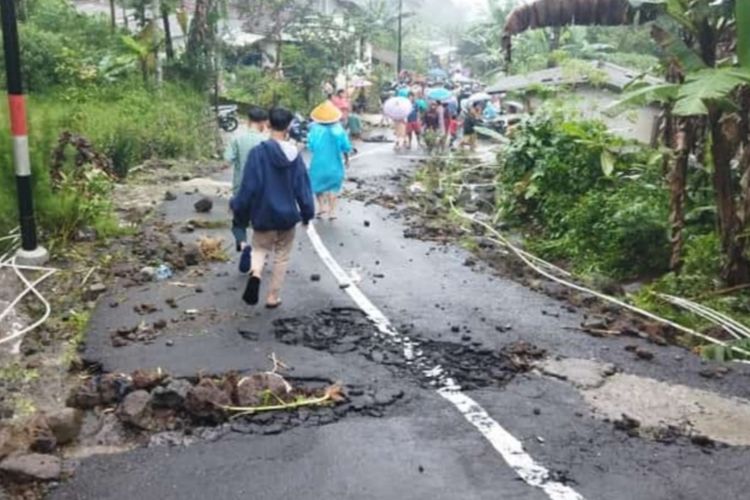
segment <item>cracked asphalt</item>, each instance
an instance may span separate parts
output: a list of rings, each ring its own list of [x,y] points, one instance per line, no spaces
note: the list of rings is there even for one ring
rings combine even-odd
[[[90,324],[84,359],[110,372],[159,367],[177,376],[267,369],[272,351],[294,369],[288,375],[297,380],[321,380],[402,389],[404,397],[381,417],[349,416],[329,425],[296,428],[273,436],[228,433],[187,446],[152,446],[118,454],[93,456],[79,461],[74,477],[52,491],[49,498],[60,499],[316,499],[473,500],[550,498],[541,489],[525,483],[476,429],[452,406],[433,391],[356,352],[333,352],[279,342],[274,334],[274,320],[309,316],[336,308],[357,307],[330,274],[301,230],[283,294],[284,304],[279,310],[251,309],[240,301],[245,278],[237,273],[235,262],[212,264],[202,276],[179,274],[173,280],[200,285],[202,294],[161,281],[127,289],[115,282],[97,307]],[[750,369],[737,365],[723,379],[700,377],[707,364],[677,347],[659,347],[634,338],[594,338],[576,330],[585,311],[570,312],[563,303],[497,275],[484,265],[464,266],[468,253],[457,247],[403,238],[404,223],[391,209],[344,200],[337,222],[317,222],[317,231],[339,265],[361,277],[358,288],[387,316],[396,329],[414,338],[460,344],[469,340],[482,349],[499,350],[521,340],[545,350],[548,358],[573,358],[613,364],[619,372],[714,392],[743,404],[750,395]],[[744,499],[750,486],[746,447],[719,444],[705,449],[682,437],[666,443],[623,433],[589,406],[574,383],[533,370],[517,374],[509,383],[467,392],[496,421],[522,443],[527,453],[550,472],[550,478],[568,485],[586,499]],[[391,176],[399,169],[414,169],[412,161],[397,157],[385,145],[364,145],[362,157],[353,161],[350,173],[369,189],[395,190]],[[197,216],[191,206],[203,194],[215,198],[214,210],[204,218],[217,221],[228,219],[225,195],[213,189],[193,194],[166,185],[178,195],[177,200],[161,205],[163,218],[178,225]],[[116,348],[111,345],[111,331],[164,318],[169,324],[152,344],[136,343]],[[205,233],[231,239],[227,228],[174,234],[186,243]],[[656,354],[652,361],[638,360],[623,347],[636,343]],[[141,303],[156,304],[160,310],[145,318],[132,310]],[[176,298],[180,307],[172,310],[164,301]],[[192,319],[184,313],[191,308],[199,312]]]

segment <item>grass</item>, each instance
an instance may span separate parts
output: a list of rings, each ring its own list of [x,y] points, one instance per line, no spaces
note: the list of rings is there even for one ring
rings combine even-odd
[[[63,365],[69,367],[77,364],[79,358],[78,354],[80,346],[85,342],[87,329],[91,314],[89,311],[84,310],[79,312],[75,311],[72,312],[68,321],[71,333],[63,352],[62,359]]]
[[[39,373],[37,369],[31,369],[23,367],[20,363],[14,362],[8,366],[0,368],[0,380],[12,385],[25,384],[31,383],[39,379]]]
[[[93,150],[109,157],[118,175],[125,176],[132,166],[151,158],[175,158],[196,159],[209,157],[215,150],[214,135],[215,126],[212,120],[204,120],[208,110],[204,97],[196,92],[176,84],[166,84],[158,95],[138,83],[126,82],[120,84],[91,88],[87,93],[70,93],[63,91],[29,96],[29,136],[36,213],[43,239],[57,244],[52,247],[64,246],[79,229],[93,229],[101,237],[117,236],[122,229],[113,214],[112,199],[112,180],[99,171],[86,166],[82,168],[76,165],[77,152],[70,145],[65,149],[62,160],[64,177],[54,182],[50,174],[52,153],[63,130],[78,134],[89,141]],[[16,193],[10,136],[7,128],[0,128],[0,235],[18,224]],[[0,120],[8,120],[7,103],[0,105]]]

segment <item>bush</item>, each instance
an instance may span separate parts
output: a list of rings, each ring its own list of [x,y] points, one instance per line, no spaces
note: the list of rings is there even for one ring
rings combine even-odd
[[[78,176],[72,176],[71,164],[62,170],[67,175],[57,187],[52,185],[49,173],[51,153],[56,146],[60,133],[66,130],[86,137],[97,150],[111,158],[118,173],[124,175],[130,167],[153,156],[165,158],[201,158],[213,152],[212,136],[215,128],[202,95],[180,86],[167,84],[157,94],[134,83],[93,88],[88,97],[77,95],[70,97],[32,96],[29,101],[30,124],[29,129],[35,200],[38,221],[42,229],[65,240],[78,228],[95,227],[106,233],[112,226],[109,185],[101,175],[88,169]],[[0,128],[0,230],[3,234],[17,224],[16,196],[10,136],[7,128]],[[8,124],[7,105],[1,105],[0,119]]]
[[[213,151],[213,119],[204,96],[189,88],[174,84],[165,83],[159,91],[144,89],[138,81],[99,89],[97,94],[81,101],[74,99],[69,103],[65,119],[61,123],[62,127],[83,135],[91,141],[98,150],[111,158],[119,175],[125,176],[129,168],[151,157],[174,158],[197,158],[210,155]]]
[[[276,78],[257,67],[241,67],[228,77],[226,97],[238,102],[257,105],[266,108],[274,106],[283,106],[293,111],[306,112],[309,108],[306,97],[301,89],[288,80]]]
[[[510,144],[501,155],[502,168],[499,177],[503,191],[501,199],[503,213],[510,222],[531,224],[540,230],[533,246],[547,257],[568,260],[580,271],[605,273],[613,277],[635,277],[662,272],[668,267],[669,245],[667,235],[668,195],[660,179],[661,154],[635,143],[628,142],[609,133],[604,124],[595,121],[571,119],[560,111],[543,111],[523,123],[514,133]]]
[[[645,188],[637,183],[631,182],[619,189],[604,191],[592,191],[584,195],[570,210],[565,217],[560,237],[535,244],[535,248],[545,256],[573,261],[576,271],[590,274],[604,274],[616,278],[633,278],[658,275],[668,270],[669,261],[668,218],[668,199],[666,190]]]
[[[22,71],[25,88],[30,91],[45,91],[55,87],[78,86],[98,81],[100,77],[99,64],[107,57],[124,51],[119,36],[111,33],[107,20],[78,13],[71,4],[62,0],[36,0],[28,4],[29,18],[19,24],[19,38],[21,54]],[[0,52],[0,64],[4,65],[4,55]],[[5,75],[3,71],[0,78],[4,85]]]
[[[750,324],[750,290],[721,290],[722,286],[720,275],[722,261],[720,240],[715,232],[701,234],[690,234],[686,240],[684,252],[684,264],[680,273],[667,273],[639,291],[633,298],[635,304],[684,325],[700,330],[712,329],[712,334],[717,334],[717,328],[710,323],[684,310],[671,306],[657,297],[654,293],[661,293],[687,298],[723,313],[744,324]],[[732,358],[735,354],[730,350],[708,346],[700,350],[704,356],[713,359],[723,360]],[[746,349],[750,346],[742,345]]]

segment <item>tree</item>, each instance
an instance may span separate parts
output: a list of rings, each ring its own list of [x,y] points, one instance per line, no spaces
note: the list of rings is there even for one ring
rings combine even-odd
[[[668,120],[664,129],[670,134],[665,143],[676,150],[670,169],[672,220],[673,265],[679,269],[679,254],[683,240],[687,156],[690,151],[709,151],[705,157],[713,168],[713,184],[717,213],[717,224],[724,260],[722,276],[729,286],[750,282],[750,262],[747,255],[750,225],[750,193],[747,188],[750,171],[750,125],[748,87],[750,81],[750,9],[744,0],[638,0],[538,0],[515,9],[508,17],[503,34],[503,44],[510,57],[512,36],[532,28],[577,24],[588,25],[615,25],[633,22],[653,22],[652,34],[663,50],[669,80],[667,84],[636,89],[620,103],[649,100],[663,101]],[[718,66],[718,62],[736,55],[742,67]],[[739,159],[737,172],[733,172],[732,163]]]
[[[180,67],[197,88],[207,90],[212,86],[217,93],[218,82],[217,46],[218,42],[218,22],[220,18],[220,5],[219,0],[196,0],[194,11],[188,30],[188,37],[185,50],[180,61]]]
[[[292,26],[296,24],[304,24],[305,20],[311,12],[313,0],[234,0],[234,4],[242,18],[246,20],[245,27],[253,32],[267,35],[276,45],[275,64],[276,73],[279,74],[282,66],[282,48],[284,41],[284,37]]]
[[[360,36],[360,52],[359,57],[363,59],[363,55],[364,46],[368,43],[376,44],[384,39],[394,39],[398,35],[397,30],[397,26],[399,14],[392,1],[386,0],[369,0],[366,4],[359,8],[355,8],[352,13],[351,20]]]
[[[175,55],[170,23],[169,16],[176,13],[179,5],[178,0],[161,0],[161,16],[164,34],[165,48],[166,57],[168,61],[174,60]]]
[[[110,17],[111,29],[113,33],[116,31],[116,0],[109,0],[110,13]]]

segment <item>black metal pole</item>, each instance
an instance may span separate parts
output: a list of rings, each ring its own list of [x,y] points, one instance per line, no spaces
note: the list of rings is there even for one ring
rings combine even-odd
[[[399,0],[398,30],[398,44],[397,67],[397,71],[399,78],[403,69],[402,48],[402,41],[403,33],[402,29],[403,9],[403,0]]]
[[[36,226],[34,217],[31,178],[31,169],[28,144],[25,98],[23,94],[15,4],[14,0],[0,0],[0,15],[2,26],[10,120],[13,144],[13,153],[16,177],[20,224],[22,240],[22,249],[29,252],[37,250],[37,243]]]

